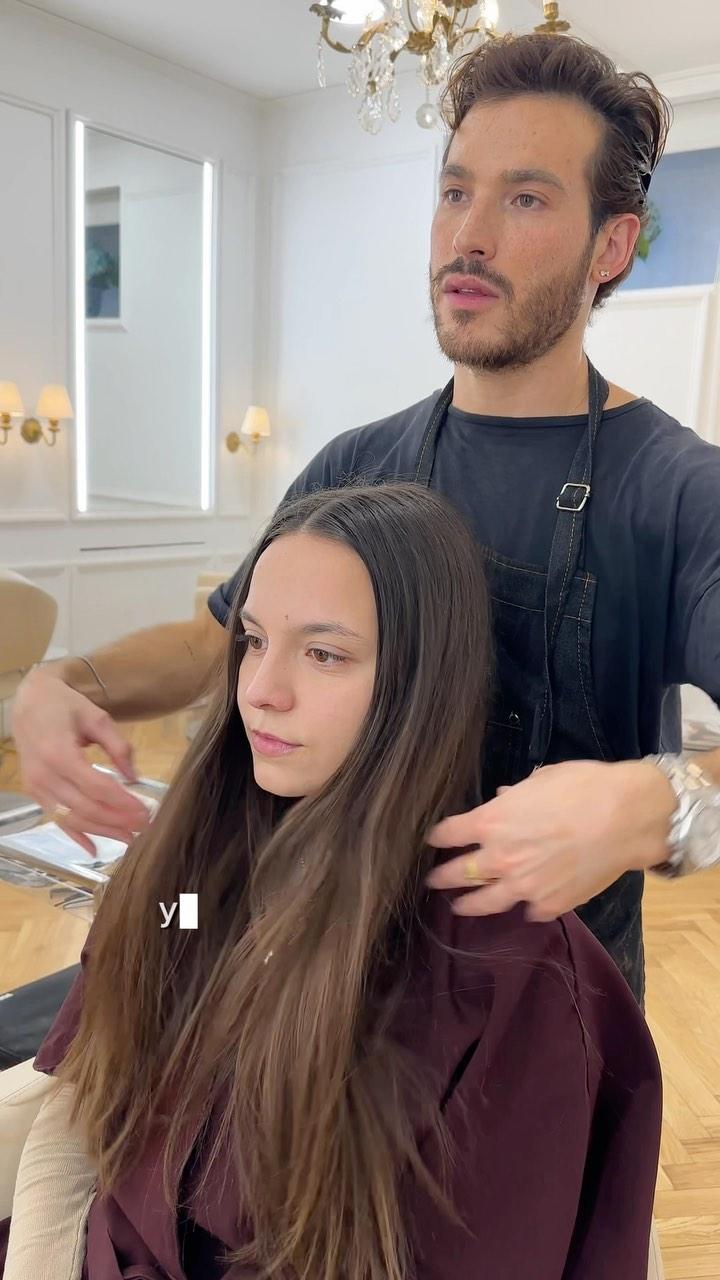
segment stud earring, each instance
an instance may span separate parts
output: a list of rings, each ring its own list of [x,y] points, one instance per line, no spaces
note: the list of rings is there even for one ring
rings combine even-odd
[[[599,274],[600,274],[601,278],[605,278],[609,277],[611,271],[607,270],[601,270]]]

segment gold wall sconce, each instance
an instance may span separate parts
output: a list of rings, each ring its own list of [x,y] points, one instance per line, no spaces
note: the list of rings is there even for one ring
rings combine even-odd
[[[9,382],[0,382],[0,430],[4,433],[0,445],[6,445],[13,425],[12,418],[23,418],[20,430],[21,437],[26,443],[35,444],[41,439],[50,447],[55,445],[60,426],[60,422],[74,418],[74,411],[65,386],[57,384],[48,384],[42,388],[35,411],[36,417],[26,417],[22,399],[16,384]],[[49,437],[45,432],[39,419],[47,417]]]
[[[263,407],[251,405],[247,410],[244,418],[240,433],[230,432],[225,439],[226,446],[231,453],[235,453],[240,449],[249,452],[254,452],[260,439],[269,437],[271,433],[268,411]],[[247,442],[240,437],[248,437],[251,443]]]

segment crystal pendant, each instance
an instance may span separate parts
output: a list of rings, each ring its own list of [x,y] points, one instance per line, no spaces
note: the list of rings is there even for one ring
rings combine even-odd
[[[321,36],[318,41],[317,52],[317,74],[319,87],[324,90],[327,86],[326,69],[324,50],[324,43]]]
[[[399,95],[394,82],[388,94],[386,110],[388,118],[391,123],[395,123],[400,119],[401,113],[401,107]]]
[[[433,49],[429,56],[430,66],[435,83],[439,83],[445,76],[451,64],[451,57],[448,47],[446,34],[441,27],[436,27],[433,39]]]
[[[426,88],[430,88],[434,86],[436,82],[434,77],[430,60],[427,55],[422,55],[420,59],[420,64],[418,68],[418,74],[421,81]]]
[[[427,129],[431,129],[439,125],[440,121],[440,117],[437,107],[429,101],[425,101],[418,109],[416,113],[416,121],[421,128]]]
[[[358,117],[363,128],[372,134],[378,134],[382,124],[382,96],[376,91],[367,93],[359,110]]]
[[[414,7],[414,15],[416,24],[422,31],[427,32],[431,31],[433,27],[434,17],[437,9],[436,0],[410,0]]]
[[[379,89],[383,90],[390,87],[394,79],[394,65],[391,56],[391,47],[385,40],[377,40],[376,59],[373,69],[373,76]]]
[[[394,22],[389,28],[386,37],[390,42],[393,52],[400,52],[406,45],[410,34],[409,30],[403,19]]]
[[[366,93],[371,69],[369,52],[366,48],[354,52],[348,69],[347,80],[347,85],[350,95],[355,98]]]

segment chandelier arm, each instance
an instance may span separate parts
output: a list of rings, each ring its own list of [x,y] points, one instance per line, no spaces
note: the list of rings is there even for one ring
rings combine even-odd
[[[354,52],[352,48],[348,47],[332,38],[329,32],[330,19],[325,15],[321,19],[321,24],[320,38],[325,40],[329,47],[338,52],[350,55]],[[313,8],[312,12],[318,12]]]
[[[463,28],[459,34],[459,37],[466,38],[475,35],[488,34],[487,28],[478,26],[475,26],[470,28]]]
[[[411,5],[410,0],[407,0],[406,6],[407,10],[407,14],[410,24],[412,28],[416,33],[420,33],[420,29],[417,25],[414,19]]]

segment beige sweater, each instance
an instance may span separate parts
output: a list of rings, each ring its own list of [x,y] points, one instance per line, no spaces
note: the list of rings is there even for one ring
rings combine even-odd
[[[80,1280],[84,1261],[87,1217],[96,1191],[96,1169],[78,1135],[70,1126],[69,1117],[74,1085],[65,1083],[43,1101],[28,1134],[19,1164],[13,1202],[4,1280]]]

